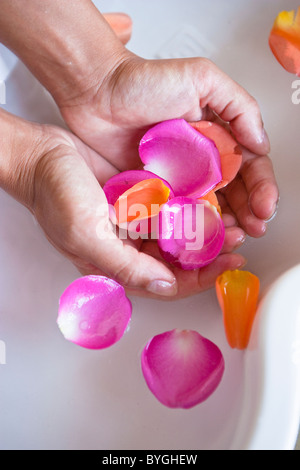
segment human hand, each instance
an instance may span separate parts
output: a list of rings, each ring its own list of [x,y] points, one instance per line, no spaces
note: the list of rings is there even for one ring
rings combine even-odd
[[[267,219],[272,216],[278,197],[278,191],[270,159],[265,156],[269,150],[269,143],[263,127],[258,105],[252,97],[208,60],[199,58],[178,60],[150,61],[140,58],[129,52],[103,20],[102,16],[95,12],[88,0],[80,2],[82,16],[76,15],[71,22],[63,6],[59,7],[58,24],[65,26],[67,20],[69,28],[63,38],[59,28],[50,29],[57,24],[52,20],[46,41],[39,37],[39,54],[33,55],[30,45],[34,31],[23,42],[19,55],[52,94],[71,130],[89,146],[89,156],[94,149],[102,158],[93,154],[94,166],[106,162],[115,172],[138,167],[140,163],[137,150],[139,140],[148,128],[157,122],[168,119],[181,118],[191,121],[207,118],[213,113],[229,124],[234,135],[243,146],[260,156],[245,164],[235,182],[223,191],[221,203],[227,228],[224,247],[221,255],[210,265],[202,270],[188,273],[166,266],[159,257],[156,244],[141,242],[139,248],[127,241],[125,252],[117,250],[125,247],[115,240],[117,266],[108,259],[105,273],[130,288],[130,292],[149,292],[149,276],[153,274],[160,289],[175,298],[197,292],[212,286],[217,275],[227,269],[237,269],[245,263],[243,257],[232,252],[245,239],[245,232],[253,236],[260,236],[264,233]],[[75,230],[71,230],[72,236],[66,238],[78,248],[74,259],[74,250],[64,249],[56,243],[57,247],[73,260],[82,273],[101,272],[103,267],[99,259],[94,264],[86,254],[91,252],[86,242],[89,238],[79,237],[78,245],[74,242]],[[38,24],[45,20],[35,0],[29,0],[27,13],[38,14]],[[54,67],[49,68],[49,36],[53,35],[53,43],[58,45],[51,50]],[[57,14],[57,0],[45,0],[53,16]],[[21,47],[16,37],[12,37],[7,42],[15,51]],[[4,2],[8,17],[17,2]],[[102,185],[109,176],[104,171],[99,180]],[[97,240],[99,250],[108,245]],[[143,254],[138,259],[144,262],[134,263],[137,253]],[[66,193],[59,201],[71,201]],[[85,195],[89,204],[96,197],[86,197],[90,190]],[[54,220],[48,230],[56,230]],[[171,282],[171,287],[167,293],[167,281]],[[146,264],[143,257],[148,254]],[[19,22],[25,21],[22,15]]]
[[[75,99],[60,102],[60,109],[65,120],[73,132],[121,171],[138,167],[140,162],[137,150],[139,140],[148,128],[157,122],[177,118],[183,118],[190,122],[202,119],[216,119],[216,114],[226,123],[237,140],[244,148],[244,158],[241,170],[232,184],[222,191],[221,201],[226,210],[236,217],[237,222],[249,236],[260,237],[266,232],[266,223],[276,212],[278,197],[278,190],[271,161],[267,154],[270,150],[268,138],[264,130],[258,104],[246,91],[222,72],[212,63],[205,59],[197,59],[154,61],[143,60],[129,53],[127,57],[115,71],[102,82],[101,86],[93,89],[89,88],[89,93]]]
[[[238,224],[251,236],[260,236],[265,233],[267,220],[275,214],[278,198],[278,192],[271,161],[267,155],[270,149],[268,138],[264,130],[260,110],[256,101],[240,86],[208,60],[200,58],[150,61],[137,57],[124,47],[131,34],[131,20],[125,15],[109,15],[104,18],[90,0],[79,0],[70,11],[67,0],[27,0],[25,11],[17,0],[3,0],[0,21],[0,40],[17,54],[54,97],[68,126],[78,137],[121,171],[134,168],[140,165],[137,149],[139,140],[148,128],[159,121],[177,118],[195,121],[218,115],[227,124],[239,143],[253,154],[243,165],[237,179],[222,192],[227,209],[235,216]],[[107,22],[117,31],[116,35]]]
[[[227,269],[233,268],[244,263],[243,256],[231,254],[233,239],[230,229],[231,222],[230,218],[225,219],[228,229],[222,255],[211,265],[203,270],[188,274],[178,269],[173,269],[159,258],[155,241],[146,242],[119,239],[109,220],[109,208],[102,187],[106,180],[118,172],[114,167],[72,134],[60,128],[30,123],[1,111],[0,116],[0,124],[6,136],[5,142],[11,142],[10,148],[4,148],[0,166],[0,186],[27,207],[33,214],[53,246],[76,266],[82,275],[93,274],[108,276],[120,282],[129,293],[154,297],[175,299],[196,293],[212,286],[215,276]]]

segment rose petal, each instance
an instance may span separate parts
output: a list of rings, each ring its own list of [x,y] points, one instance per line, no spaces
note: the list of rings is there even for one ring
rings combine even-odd
[[[92,349],[101,349],[109,347],[121,339],[128,327],[131,318],[132,310],[131,303],[125,294],[124,288],[113,280],[102,276],[86,276],[76,280],[65,290],[60,299],[57,323],[65,339],[85,348]]]
[[[217,298],[223,314],[223,320],[228,343],[231,347],[243,350],[247,348],[251,334],[253,324],[256,314],[260,288],[260,282],[257,276],[247,271],[236,270],[232,271],[226,271],[216,279],[216,290]]]
[[[275,21],[269,36],[269,45],[273,54],[284,69],[290,73],[300,76],[300,6],[296,14],[295,11],[284,11],[280,12]]]
[[[215,143],[218,150],[219,150],[221,162],[222,179],[213,190],[216,191],[229,184],[236,176],[242,164],[242,150],[241,148],[231,134],[223,127],[219,124],[207,121],[200,121],[191,123],[191,126],[201,133],[203,135],[210,139]]]
[[[216,390],[222,379],[225,367],[223,355],[218,347],[212,342],[195,331],[175,329],[156,336],[149,341],[142,353],[141,362],[143,375],[150,390],[161,403],[170,408],[190,408],[204,401]]]
[[[111,221],[116,225],[118,225],[118,220],[114,206],[119,198],[121,196],[127,191],[140,182],[150,179],[160,178],[164,185],[170,190],[169,198],[175,197],[173,190],[168,182],[151,172],[143,170],[128,170],[114,176],[107,181],[103,188],[105,194],[109,205]],[[143,236],[155,231],[156,225],[156,220],[157,216],[154,215],[150,220],[141,220],[133,221],[127,224],[127,223],[122,224],[122,228],[137,236]]]
[[[151,172],[143,170],[128,170],[115,175],[107,181],[103,188],[103,190],[106,196],[108,203],[113,206],[121,195],[138,183],[144,180],[149,179],[158,178],[159,176]],[[170,190],[170,197],[174,197],[174,193],[169,183],[161,178],[163,182]]]
[[[191,196],[200,197],[215,187],[222,179],[220,157],[219,152],[214,142],[202,135],[183,119],[177,119],[162,122],[150,129],[141,140],[139,148],[140,157],[145,166],[144,169],[156,174],[167,181],[171,185],[176,196]]]
[[[207,201],[203,200],[195,200],[188,198],[180,197],[176,197],[163,205],[159,214],[158,241],[158,245],[161,253],[164,259],[171,264],[185,270],[191,270],[201,268],[209,264],[217,257],[221,250],[224,242],[225,234],[225,228],[221,217],[216,208]]]
[[[170,194],[170,190],[163,182],[160,178],[149,179],[143,180],[126,191],[119,197],[114,206],[119,224],[129,222],[136,220],[147,219],[158,214],[161,205],[168,201]]]

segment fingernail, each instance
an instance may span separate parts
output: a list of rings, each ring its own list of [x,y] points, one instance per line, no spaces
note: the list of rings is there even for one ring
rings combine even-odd
[[[154,280],[156,281],[151,281],[147,286],[147,291],[154,294],[164,296],[175,296],[177,292],[178,289],[176,279],[172,282],[173,283],[161,280]]]
[[[270,142],[269,138],[265,129],[263,127],[263,130],[259,139],[258,138],[258,143],[262,145],[263,145],[264,148],[269,149],[265,151],[267,152],[265,153],[269,153],[270,149]]]
[[[248,260],[245,258],[243,258],[237,265],[237,269],[241,269],[245,267],[247,264]]]
[[[270,222],[276,217],[278,210],[279,202],[279,198],[276,203],[275,202],[272,208],[270,217],[265,220],[265,222]]]
[[[237,239],[236,244],[234,248],[237,249],[245,242],[246,238],[246,234],[241,234],[239,238]]]

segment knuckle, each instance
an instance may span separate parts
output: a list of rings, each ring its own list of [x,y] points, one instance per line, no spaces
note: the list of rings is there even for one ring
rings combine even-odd
[[[134,286],[135,284],[136,272],[134,267],[131,262],[127,261],[119,265],[118,269],[115,273],[114,277],[117,282],[124,286]]]

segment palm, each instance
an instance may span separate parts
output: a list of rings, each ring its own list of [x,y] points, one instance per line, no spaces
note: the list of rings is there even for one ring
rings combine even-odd
[[[162,62],[157,66],[155,62],[151,64],[151,80],[145,61],[139,60],[136,67],[117,79],[109,93],[101,87],[95,95],[75,106],[61,106],[61,111],[71,130],[96,151],[120,170],[136,168],[140,163],[137,150],[139,141],[148,127],[159,121],[176,118],[184,118],[191,121],[200,119],[203,115],[199,105],[198,91],[194,85],[191,74],[187,75],[184,82],[176,71],[178,67],[178,61],[166,61],[164,68]],[[170,78],[173,74],[177,79],[172,79],[172,86],[170,89]],[[158,89],[157,83],[161,84]],[[188,96],[186,90],[190,91]],[[109,102],[106,100],[109,95]]]
[[[108,206],[101,185],[118,170],[70,133],[54,127],[48,127],[42,156],[35,172],[35,197],[33,212],[50,242],[66,257],[71,260],[83,275],[91,274],[106,275],[115,279],[128,288],[128,292],[138,294],[145,292],[141,288],[153,277],[160,279],[176,278],[179,290],[176,298],[189,295],[211,287],[217,275],[226,269],[237,268],[244,258],[230,253],[239,237],[243,235],[242,231],[236,227],[227,227],[225,244],[221,255],[209,266],[201,270],[188,273],[168,266],[162,261],[155,241],[136,242],[118,239],[109,222]]]
[[[138,153],[138,144],[142,136],[151,125],[168,119],[183,118],[189,121],[195,121],[207,116],[207,111],[210,105],[217,110],[222,118],[230,120],[230,115],[236,111],[236,105],[224,106],[222,98],[226,91],[226,85],[220,84],[220,88],[224,87],[224,93],[220,90],[221,97],[218,102],[214,96],[205,96],[213,86],[210,82],[215,76],[207,73],[207,83],[195,80],[196,69],[199,65],[199,59],[156,61],[150,62],[134,58],[132,63],[109,80],[110,88],[106,85],[101,87],[93,94],[88,97],[79,97],[78,102],[61,107],[61,112],[72,131],[120,171],[136,168],[141,165]],[[251,236],[261,236],[266,228],[264,220],[268,218],[274,209],[274,202],[279,197],[270,159],[265,156],[253,159],[253,165],[244,166],[243,170],[231,186],[223,191],[221,202],[225,210],[235,216],[243,229]],[[238,136],[241,128],[244,124],[244,116],[242,112],[232,121],[232,128]],[[249,208],[249,198],[252,190],[257,190],[263,183],[266,196],[262,201],[260,195],[252,198],[253,208]],[[255,147],[249,132],[242,132],[241,144],[251,142],[252,148]],[[250,100],[243,89],[238,88],[239,99]],[[254,107],[253,114],[257,120],[257,112]],[[251,122],[247,123],[247,128],[251,128]]]

